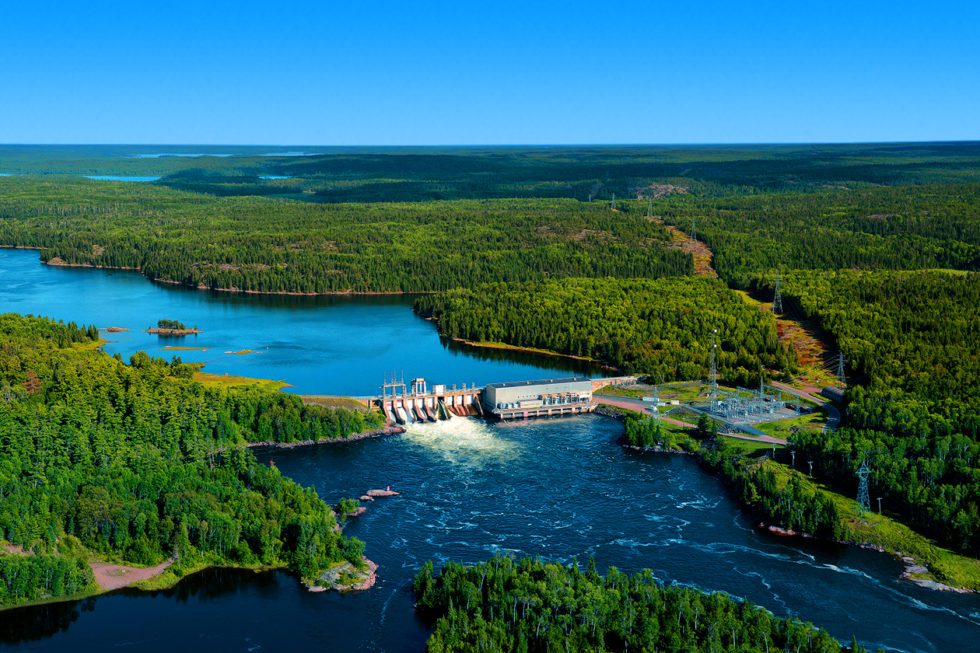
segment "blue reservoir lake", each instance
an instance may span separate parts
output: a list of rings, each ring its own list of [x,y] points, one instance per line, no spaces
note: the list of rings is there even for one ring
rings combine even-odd
[[[411,309],[413,298],[405,296],[263,296],[201,291],[153,283],[135,272],[43,266],[36,251],[0,249],[0,311],[40,315],[97,326],[128,328],[127,332],[103,333],[108,354],[120,353],[126,359],[139,350],[167,358],[177,355],[187,362],[204,362],[206,372],[283,380],[292,385],[288,391],[306,394],[336,394],[360,396],[377,395],[385,374],[421,376],[433,383],[482,384],[600,371],[596,368],[571,359],[467,347],[440,338],[434,324],[417,316]],[[144,333],[160,319],[177,319],[204,332],[182,337],[164,337]],[[203,350],[169,350],[165,347],[197,347]],[[245,350],[251,354],[233,354]]]
[[[0,651],[198,650],[221,651],[421,651],[428,631],[413,613],[411,577],[425,560],[483,561],[492,555],[533,555],[569,562],[594,556],[601,569],[613,565],[630,572],[649,567],[662,580],[746,597],[779,615],[798,615],[849,641],[852,634],[873,649],[932,652],[975,650],[980,636],[980,597],[927,590],[900,580],[901,564],[888,556],[851,547],[779,538],[757,528],[715,477],[705,473],[691,457],[628,452],[616,445],[622,424],[600,416],[496,424],[465,418],[410,427],[404,436],[289,450],[258,450],[256,454],[330,502],[389,484],[402,495],[377,501],[345,531],[367,542],[366,555],[380,565],[378,584],[368,592],[349,595],[307,593],[291,574],[211,570],[187,578],[171,590],[150,593],[124,590],[86,600],[0,612]],[[127,356],[136,350],[206,362],[208,371],[282,379],[294,385],[292,391],[321,394],[373,394],[386,370],[424,376],[435,382],[479,383],[585,372],[572,361],[542,357],[490,356],[441,341],[432,324],[417,317],[405,297],[262,297],[203,292],[154,284],[134,273],[43,266],[34,251],[0,249],[0,309],[132,329],[108,335],[107,351]],[[205,332],[174,342],[179,346],[206,346],[207,351],[167,352],[168,342],[141,331],[160,318],[178,319]],[[224,354],[243,349],[261,352],[248,355]]]

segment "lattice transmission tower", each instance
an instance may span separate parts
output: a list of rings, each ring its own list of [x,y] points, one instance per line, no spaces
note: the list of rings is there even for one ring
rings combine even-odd
[[[717,364],[716,360],[717,340],[717,329],[714,329],[712,333],[712,341],[710,355],[710,371],[709,375],[710,391],[710,399],[713,404],[717,394]]]
[[[781,282],[780,273],[777,271],[775,282],[774,296],[772,308],[773,313],[781,314],[784,312],[783,303],[781,292]]]
[[[858,490],[857,501],[862,514],[870,512],[870,501],[868,483],[868,479],[871,471],[865,459],[856,473],[859,481],[858,486]]]

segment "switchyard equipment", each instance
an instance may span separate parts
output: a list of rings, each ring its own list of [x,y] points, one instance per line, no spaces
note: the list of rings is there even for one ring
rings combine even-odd
[[[705,414],[724,423],[729,427],[758,435],[762,433],[751,425],[792,417],[799,414],[798,402],[792,406],[784,397],[783,393],[777,388],[770,388],[761,383],[759,389],[755,390],[740,387],[731,392],[719,391],[706,402],[689,404],[688,408],[699,414]],[[767,388],[774,391],[769,392]]]

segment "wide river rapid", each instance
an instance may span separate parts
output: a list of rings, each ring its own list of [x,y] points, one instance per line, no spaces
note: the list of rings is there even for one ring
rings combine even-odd
[[[630,453],[615,445],[623,427],[618,422],[598,415],[498,425],[467,418],[410,427],[406,435],[314,448],[257,451],[261,461],[274,460],[283,473],[314,489],[329,502],[389,484],[403,494],[374,502],[346,531],[367,542],[366,555],[380,565],[378,584],[368,592],[352,595],[308,594],[290,574],[211,570],[190,577],[171,590],[151,593],[124,590],[86,600],[0,612],[0,650],[31,651],[181,650],[240,651],[420,651],[428,631],[413,613],[410,585],[413,574],[426,559],[477,562],[494,555],[533,555],[569,562],[594,556],[601,569],[613,565],[629,572],[650,567],[661,580],[747,597],[780,615],[798,615],[847,640],[853,635],[870,646],[912,651],[971,651],[980,639],[980,597],[924,590],[899,579],[901,565],[890,557],[856,548],[783,539],[758,530],[716,478],[703,472],[691,457]],[[156,286],[135,274],[44,267],[35,252],[0,250],[0,310],[40,314],[88,323],[131,327],[130,333],[114,334],[106,350],[126,355],[140,348],[164,356],[161,342],[139,330],[162,316],[198,325],[206,331],[195,339],[208,352],[181,352],[185,359],[206,361],[209,371],[286,379],[304,393],[371,394],[385,369],[424,375],[437,382],[487,382],[546,376],[574,371],[559,361],[524,357],[481,357],[439,341],[434,326],[416,317],[405,300],[241,297]],[[263,353],[237,356],[222,353],[245,348]]]

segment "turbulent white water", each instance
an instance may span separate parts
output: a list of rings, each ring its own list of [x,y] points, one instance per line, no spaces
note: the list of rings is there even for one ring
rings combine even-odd
[[[513,441],[503,438],[490,427],[485,420],[477,418],[454,417],[449,420],[423,423],[419,422],[408,424],[403,438],[414,445],[429,450],[453,465],[481,468],[489,464],[501,463],[516,459],[520,454],[520,446]]]

